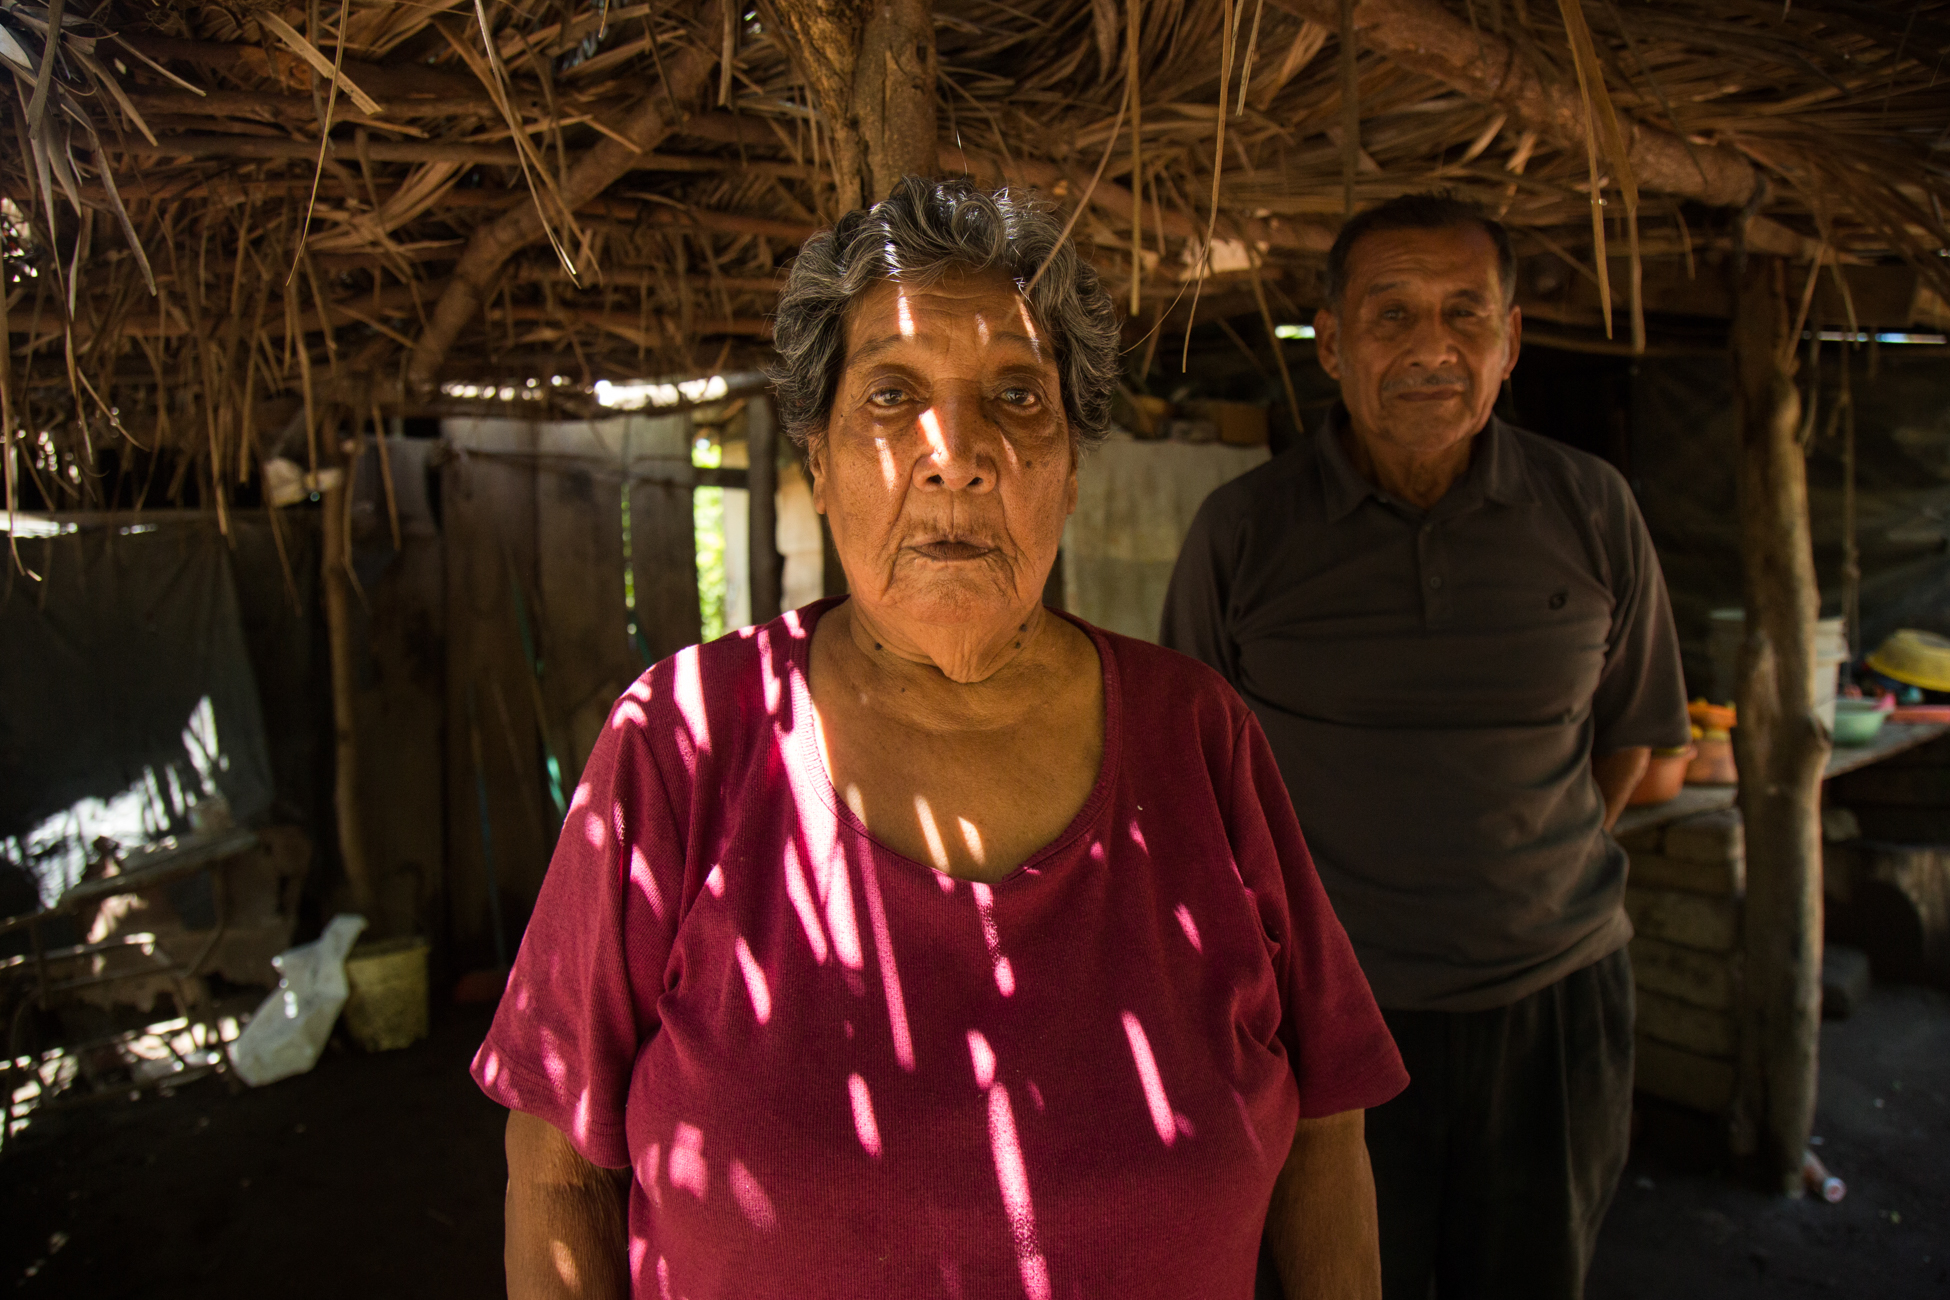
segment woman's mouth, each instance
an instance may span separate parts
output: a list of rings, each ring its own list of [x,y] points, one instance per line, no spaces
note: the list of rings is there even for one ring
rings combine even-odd
[[[914,545],[911,549],[931,559],[944,562],[964,561],[977,559],[991,553],[992,547],[961,540],[938,540]]]

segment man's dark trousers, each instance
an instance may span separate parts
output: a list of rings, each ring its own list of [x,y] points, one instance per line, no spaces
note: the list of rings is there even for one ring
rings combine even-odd
[[[1366,1138],[1375,1174],[1385,1300],[1429,1300],[1432,1291],[1439,1300],[1579,1300],[1597,1234],[1628,1154],[1633,1068],[1633,987],[1629,957],[1623,949],[1509,1006],[1476,1012],[1383,1011],[1412,1081],[1399,1097],[1366,1114]]]

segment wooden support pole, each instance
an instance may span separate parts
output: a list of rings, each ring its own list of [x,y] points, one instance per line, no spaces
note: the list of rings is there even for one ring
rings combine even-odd
[[[751,617],[754,624],[763,625],[781,612],[783,559],[777,548],[777,435],[772,404],[768,394],[755,395],[746,406],[748,458],[747,470]]]
[[[776,0],[774,7],[779,32],[799,74],[811,90],[829,136],[837,202],[840,213],[883,199],[904,174],[931,175],[937,168],[937,57],[930,0],[873,0],[865,5],[848,0]]]
[[[1822,904],[1819,787],[1831,740],[1815,711],[1815,629],[1820,604],[1812,556],[1805,463],[1798,437],[1800,401],[1791,377],[1795,358],[1784,261],[1755,256],[1737,283],[1732,352],[1740,400],[1738,478],[1746,617],[1734,738],[1746,842],[1745,983],[1740,1031],[1740,1088],[1735,1129],[1735,1149],[1756,1156],[1765,1175],[1788,1194],[1799,1194],[1801,1166],[1813,1118],[1818,1070]]]
[[[381,919],[374,914],[375,894],[363,838],[360,800],[349,602],[349,512],[351,489],[348,473],[336,468],[321,472],[322,506],[321,581],[329,651],[334,729],[336,826],[352,907],[377,925]]]

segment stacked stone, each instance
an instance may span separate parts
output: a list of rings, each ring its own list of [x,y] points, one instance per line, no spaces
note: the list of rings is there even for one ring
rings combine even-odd
[[[1734,1097],[1744,889],[1744,836],[1739,811],[1731,809],[1701,814],[1628,834],[1621,841],[1631,857],[1625,904],[1637,934],[1630,946],[1637,990],[1636,1087],[1644,1093],[1714,1114],[1728,1112]]]

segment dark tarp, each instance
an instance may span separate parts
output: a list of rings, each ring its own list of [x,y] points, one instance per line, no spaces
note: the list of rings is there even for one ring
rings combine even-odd
[[[136,825],[150,838],[186,831],[191,805],[219,793],[241,825],[261,821],[272,807],[272,772],[257,684],[245,638],[229,545],[211,521],[199,521],[88,527],[56,537],[20,539],[21,558],[42,580],[13,574],[0,605],[0,850],[38,875],[44,899],[71,883],[102,812],[95,800],[120,806],[110,831],[127,844]],[[77,808],[84,810],[49,827],[48,819]]]

